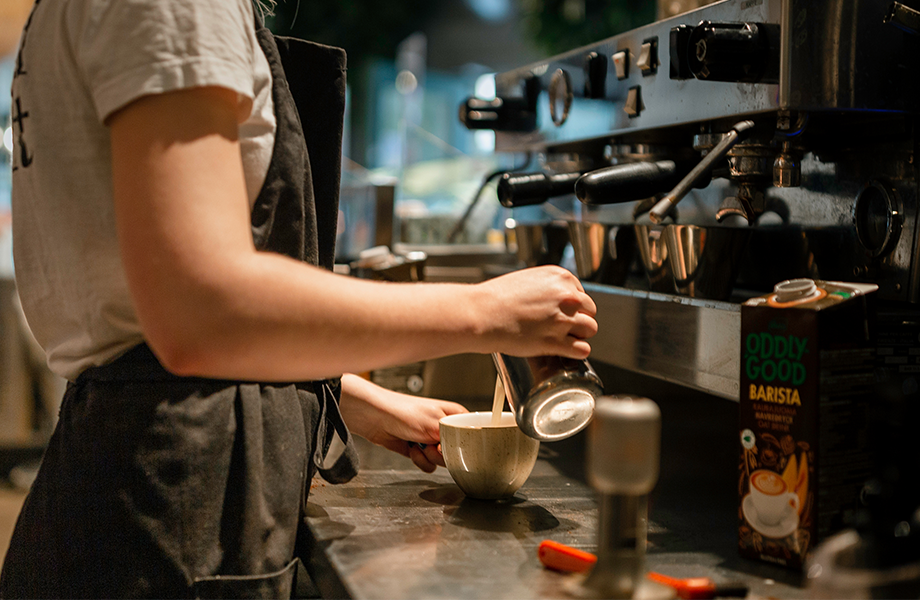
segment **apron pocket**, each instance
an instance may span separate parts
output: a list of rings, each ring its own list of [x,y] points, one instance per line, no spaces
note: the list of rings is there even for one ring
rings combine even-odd
[[[282,570],[262,575],[232,576],[216,576],[197,578],[192,586],[196,598],[204,599],[213,598],[255,598],[278,599],[291,597],[293,581],[297,568],[298,559],[295,558]]]

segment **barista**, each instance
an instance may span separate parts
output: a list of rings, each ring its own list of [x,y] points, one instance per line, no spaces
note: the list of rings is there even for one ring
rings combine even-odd
[[[303,540],[298,533],[311,478],[318,469],[329,482],[345,481],[357,471],[348,429],[407,456],[426,472],[443,462],[437,450],[439,417],[465,410],[456,404],[389,392],[349,374],[463,352],[587,357],[596,307],[570,272],[550,267],[517,272],[479,284],[390,284],[332,275],[344,87],[344,55],[338,49],[274,38],[260,23],[249,0],[133,0],[36,0],[21,41],[13,85],[14,156],[13,197],[16,275],[24,310],[53,370],[70,380],[57,427],[14,533],[0,580],[0,594],[19,597],[287,596]],[[326,453],[336,435],[346,448],[334,458]]]

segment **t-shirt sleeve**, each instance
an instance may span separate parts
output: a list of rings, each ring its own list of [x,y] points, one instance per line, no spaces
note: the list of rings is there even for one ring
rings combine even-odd
[[[237,92],[241,103],[254,97],[253,53],[258,43],[255,37],[252,7],[248,0],[100,0],[89,3],[92,8],[73,40],[75,54],[86,79],[100,121],[142,96],[201,86],[220,86]]]

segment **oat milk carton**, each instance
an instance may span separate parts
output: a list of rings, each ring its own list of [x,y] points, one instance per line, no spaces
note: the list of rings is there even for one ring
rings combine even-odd
[[[860,491],[868,478],[871,464],[866,429],[874,379],[875,341],[875,285],[792,279],[777,285],[774,293],[748,300],[742,305],[739,428],[740,432],[739,489],[739,549],[741,556],[800,569],[811,549],[824,538],[840,529],[858,506]]]

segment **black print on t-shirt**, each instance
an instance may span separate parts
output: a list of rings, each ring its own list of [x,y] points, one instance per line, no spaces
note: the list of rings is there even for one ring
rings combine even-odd
[[[19,155],[19,166],[26,168],[30,166],[34,157],[30,155],[24,138],[24,121],[29,117],[29,113],[22,110],[20,98],[17,97],[14,102],[14,112],[11,116],[12,123],[18,128],[18,133],[17,144],[20,150]],[[18,167],[14,164],[14,170]]]
[[[31,165],[35,156],[29,152],[25,137],[25,121],[29,116],[29,112],[23,109],[21,97],[17,96],[13,98],[14,112],[11,116],[12,123],[16,131],[16,144],[19,150],[18,155],[14,154],[12,168],[13,172],[20,167],[27,168]],[[27,75],[24,58],[29,29],[36,10],[42,0],[35,0],[34,4],[23,30],[22,39],[17,57],[14,79]]]
[[[13,77],[26,74],[24,67],[23,58],[24,50],[26,43],[29,29],[31,25],[32,19],[39,4],[40,4],[41,0],[35,0],[34,4],[27,21],[23,28],[21,45],[17,58],[16,70]]]

